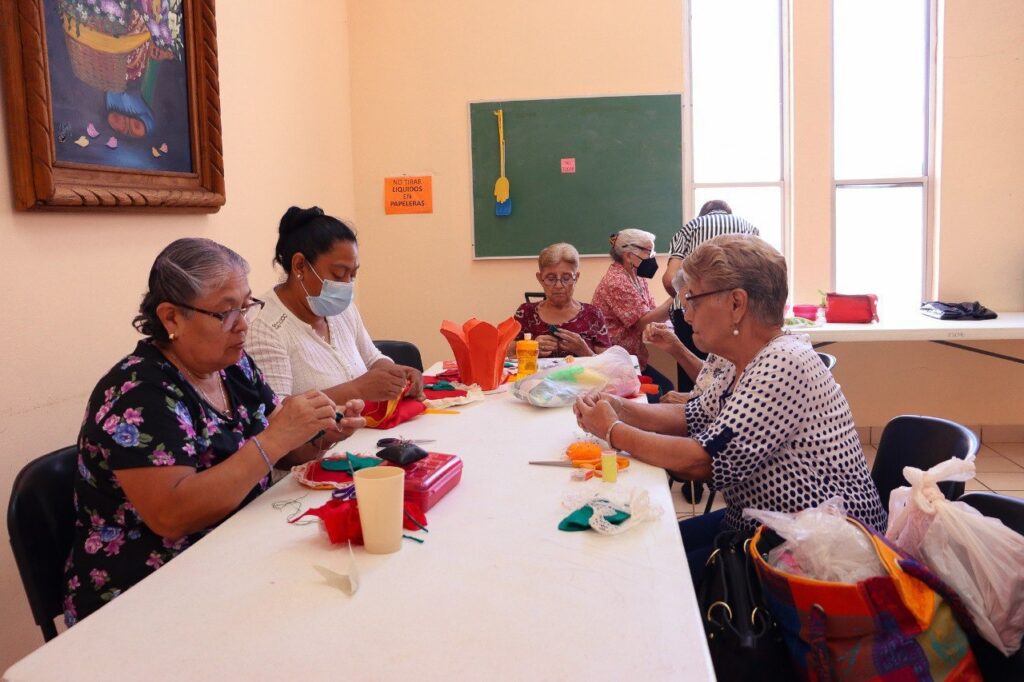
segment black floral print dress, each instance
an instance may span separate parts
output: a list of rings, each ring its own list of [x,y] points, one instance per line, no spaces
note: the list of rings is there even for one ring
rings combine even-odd
[[[231,419],[215,411],[150,340],[143,341],[100,380],[89,400],[78,441],[78,471],[75,482],[76,527],[72,549],[65,568],[66,586],[64,617],[69,626],[98,609],[203,537],[211,528],[177,539],[164,538],[149,530],[121,489],[116,474],[119,469],[183,465],[202,471],[224,461],[253,436],[263,431],[278,400],[246,353],[238,363],[221,371],[234,411]],[[268,475],[251,490],[240,506],[244,506],[270,485]]]

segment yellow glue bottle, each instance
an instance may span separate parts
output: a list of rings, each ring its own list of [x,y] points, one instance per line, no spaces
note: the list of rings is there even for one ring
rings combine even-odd
[[[523,378],[536,372],[538,363],[539,351],[539,343],[532,339],[532,335],[527,332],[522,340],[516,341],[516,354],[518,362],[518,369],[517,380]]]

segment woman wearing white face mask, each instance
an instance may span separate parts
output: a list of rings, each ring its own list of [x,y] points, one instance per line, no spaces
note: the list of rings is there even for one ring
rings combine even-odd
[[[360,265],[356,235],[347,225],[316,207],[305,209],[291,207],[281,219],[274,261],[285,270],[286,279],[264,295],[267,305],[250,327],[246,348],[263,370],[267,381],[279,395],[297,394],[314,388],[322,391],[337,402],[355,398],[377,401],[397,398],[407,383],[412,383],[408,395],[420,398],[422,394],[422,375],[416,369],[396,364],[375,347],[353,302],[354,280]]]

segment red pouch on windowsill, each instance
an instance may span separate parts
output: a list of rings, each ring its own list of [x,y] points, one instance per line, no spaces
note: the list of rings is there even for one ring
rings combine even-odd
[[[830,323],[866,323],[877,322],[879,318],[877,312],[877,296],[873,294],[859,295],[846,295],[835,293],[827,293],[826,298],[826,308],[825,313],[826,321]]]

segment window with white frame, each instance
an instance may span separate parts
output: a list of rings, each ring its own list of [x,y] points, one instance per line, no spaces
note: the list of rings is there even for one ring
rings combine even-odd
[[[689,217],[693,217],[705,201],[719,198],[729,203],[735,213],[756,225],[764,239],[782,250],[784,245],[785,205],[784,155],[786,148],[783,131],[785,74],[784,25],[784,3],[780,0],[689,0],[689,24],[685,34],[689,37],[690,110],[686,125],[692,166],[687,176]]]
[[[833,0],[834,277],[836,290],[845,293],[877,293],[882,314],[899,315],[916,309],[924,297],[927,272],[930,95],[934,77],[931,64],[932,0]]]

